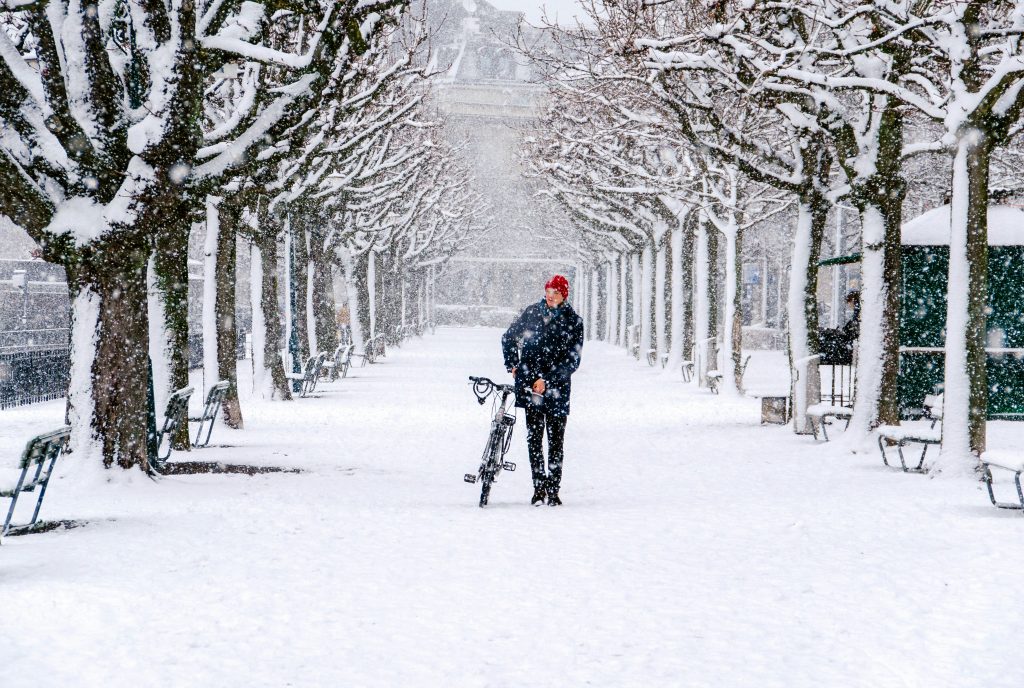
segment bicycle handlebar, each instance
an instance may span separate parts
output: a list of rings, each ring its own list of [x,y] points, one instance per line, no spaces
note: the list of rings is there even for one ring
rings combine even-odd
[[[492,392],[497,391],[506,394],[514,394],[515,390],[514,385],[496,383],[485,377],[469,376],[469,380],[473,383],[473,391],[476,396],[479,403],[483,404],[486,399]]]

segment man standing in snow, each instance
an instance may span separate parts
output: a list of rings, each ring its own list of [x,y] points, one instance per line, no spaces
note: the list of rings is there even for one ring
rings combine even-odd
[[[579,366],[584,337],[582,320],[567,302],[569,287],[567,278],[557,274],[546,283],[544,299],[527,307],[501,338],[505,366],[514,376],[517,406],[525,409],[528,447],[535,491],[530,502],[534,505],[546,503],[555,507],[562,503],[558,495],[562,473],[564,433],[570,406],[571,376]],[[543,451],[543,438],[546,426],[548,437],[547,472]]]

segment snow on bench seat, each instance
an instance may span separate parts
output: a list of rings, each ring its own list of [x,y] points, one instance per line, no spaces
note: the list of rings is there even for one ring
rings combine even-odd
[[[988,450],[982,456],[981,460],[983,464],[994,466],[1006,470],[1017,472],[1024,472],[1024,451],[1015,451],[1007,449]]]
[[[941,442],[941,429],[924,425],[916,425],[902,425],[898,426],[888,425],[883,425],[876,428],[879,435],[887,439],[904,443],[911,442],[937,444]]]
[[[743,391],[748,396],[761,399],[761,424],[785,424],[789,419],[790,415],[788,402],[789,398],[788,390],[776,389],[754,389]]]
[[[818,437],[818,428],[820,428],[825,441],[829,440],[827,433],[826,427],[829,423],[825,420],[831,417],[846,420],[848,426],[853,414],[852,407],[823,403],[818,403],[809,406],[804,414],[817,421],[811,423],[812,431],[816,440]]]
[[[719,386],[723,378],[721,371],[711,369],[706,372],[706,376],[709,388],[713,393],[717,394],[719,391]]]
[[[821,403],[811,405],[807,409],[806,414],[812,416],[819,417],[831,416],[839,418],[847,418],[852,416],[853,410],[851,407]]]
[[[1004,449],[987,450],[982,456],[981,461],[983,468],[983,476],[986,483],[991,503],[999,508],[1024,511],[1024,490],[1021,485],[1021,474],[1024,470],[1024,451]],[[1018,502],[1001,502],[996,499],[993,488],[992,466],[1012,473]]]
[[[786,397],[790,396],[790,390],[786,389],[764,389],[756,386],[754,389],[744,389],[743,392],[747,396],[752,396],[759,399],[764,396],[777,397],[782,396]]]
[[[883,462],[886,466],[890,466],[886,449],[887,445],[896,445],[901,470],[905,472],[925,472],[924,461],[929,446],[941,444],[941,427],[936,427],[936,420],[929,423],[911,421],[899,426],[887,425],[879,426],[876,430],[878,437],[878,443]],[[922,444],[922,450],[917,465],[913,467],[908,467],[903,452],[903,447],[909,444]]]

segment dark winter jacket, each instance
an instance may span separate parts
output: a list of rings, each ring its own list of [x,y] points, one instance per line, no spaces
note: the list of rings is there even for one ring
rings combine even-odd
[[[548,414],[565,417],[570,413],[571,376],[579,367],[584,337],[583,322],[568,303],[563,303],[550,317],[545,302],[541,301],[526,308],[501,338],[506,369],[515,369],[516,405],[523,408],[537,407],[531,392],[535,380],[544,379],[547,388],[539,406]]]

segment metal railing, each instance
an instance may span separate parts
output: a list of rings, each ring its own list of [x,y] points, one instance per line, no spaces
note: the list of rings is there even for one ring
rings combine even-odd
[[[66,346],[50,349],[0,353],[0,409],[61,398],[65,396],[68,388],[70,372],[70,348]]]

